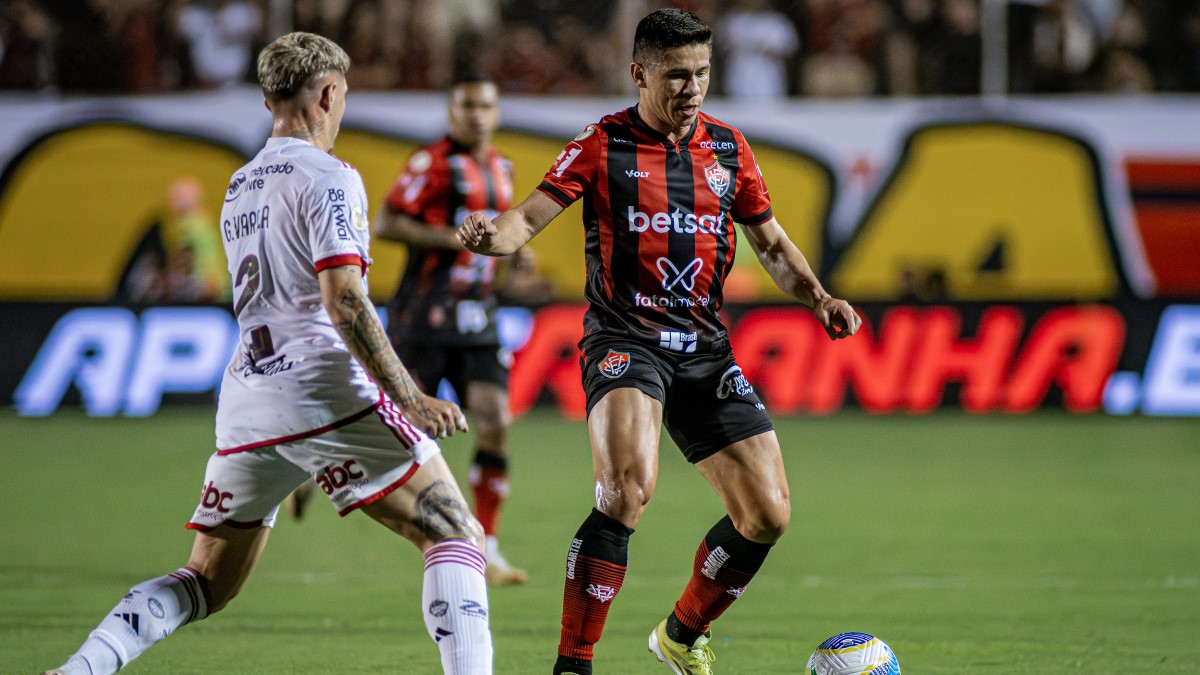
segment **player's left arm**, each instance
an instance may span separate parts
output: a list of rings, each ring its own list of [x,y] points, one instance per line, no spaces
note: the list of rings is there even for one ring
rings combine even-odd
[[[861,319],[847,301],[835,298],[825,290],[800,249],[792,242],[776,219],[772,216],[768,221],[755,225],[742,227],[743,233],[760,262],[780,289],[812,307],[815,318],[823,325],[831,340],[853,336],[861,325]]]
[[[308,245],[317,277],[322,305],[348,350],[370,377],[392,400],[414,424],[433,436],[447,436],[467,429],[466,419],[457,405],[428,396],[420,391],[392,346],[369,296],[365,280],[368,244],[364,217],[367,201],[361,178],[354,169],[347,167],[316,173],[301,199],[301,216],[307,224]]]
[[[385,203],[377,214],[372,226],[372,230],[375,237],[416,247],[458,250],[463,248],[455,236],[453,230],[448,228],[434,228],[403,212],[393,210]]]
[[[322,302],[333,323],[352,354],[361,364],[373,381],[377,383],[413,422],[434,437],[450,436],[457,431],[468,431],[467,422],[460,409],[455,404],[426,395],[419,389],[392,346],[362,282],[362,269],[355,264],[324,268],[318,274]]]

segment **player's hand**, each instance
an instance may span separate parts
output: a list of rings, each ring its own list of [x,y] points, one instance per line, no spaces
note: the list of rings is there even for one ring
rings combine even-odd
[[[464,432],[469,430],[466,417],[456,404],[423,394],[419,394],[405,402],[397,402],[407,419],[414,423],[431,437],[440,439],[448,437],[459,431]]]
[[[841,339],[854,335],[861,326],[862,322],[861,318],[845,300],[837,299],[827,295],[813,307],[813,312],[816,319],[822,324],[831,340]]]
[[[496,225],[482,213],[471,213],[457,229],[455,235],[463,246],[469,250],[479,252],[486,238],[490,238],[498,232]]]

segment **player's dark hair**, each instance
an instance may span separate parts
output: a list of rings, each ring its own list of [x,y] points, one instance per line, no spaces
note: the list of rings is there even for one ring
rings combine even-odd
[[[667,8],[654,11],[643,18],[636,28],[634,40],[633,61],[649,68],[660,61],[667,50],[679,47],[699,44],[708,45],[711,49],[712,35],[711,28],[690,11],[674,8]]]
[[[495,84],[494,78],[490,75],[484,72],[477,70],[467,69],[456,73],[453,79],[451,89],[464,85],[489,84]]]

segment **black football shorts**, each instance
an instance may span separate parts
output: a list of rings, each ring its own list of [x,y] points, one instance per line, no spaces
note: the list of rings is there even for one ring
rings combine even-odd
[[[462,406],[466,407],[467,384],[476,381],[491,382],[507,389],[512,358],[511,353],[499,345],[449,346],[412,341],[398,350],[403,362],[424,392],[436,396],[438,384],[445,378],[453,388]]]
[[[702,354],[676,354],[627,339],[607,336],[591,336],[583,341],[581,359],[588,412],[610,390],[631,386],[661,402],[664,410],[664,426],[689,462],[696,463],[733,443],[772,430],[773,425],[763,405],[737,364],[730,348]]]

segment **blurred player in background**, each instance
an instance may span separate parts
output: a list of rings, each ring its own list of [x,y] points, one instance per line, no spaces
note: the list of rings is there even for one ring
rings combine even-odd
[[[168,218],[165,224],[166,249],[169,253],[166,282],[168,299],[177,302],[213,302],[219,300],[228,301],[230,280],[225,270],[226,263],[217,234],[215,220],[207,207],[207,198],[199,181],[190,175],[172,181],[168,188]]]
[[[204,190],[199,180],[191,176],[182,176],[167,184],[165,217],[149,227],[136,248],[118,284],[117,302],[141,305],[176,303],[205,303],[228,301],[230,283],[218,233],[218,223],[207,207]]]
[[[626,574],[629,538],[644,512],[657,482],[659,432],[663,424],[684,454],[714,488],[729,513],[709,529],[695,554],[691,577],[673,610],[649,633],[648,649],[677,674],[711,674],[710,625],[741,595],[790,521],[790,496],[779,444],[768,414],[736,362],[720,315],[724,281],[734,257],[736,221],[755,255],[779,287],[809,306],[832,340],[854,335],[862,321],[848,303],[828,295],[805,258],[777,222],[753,153],[741,132],[699,111],[711,77],[712,31],[690,11],[666,9],[650,13],[637,25],[630,73],[639,90],[639,103],[589,126],[563,150],[542,182],[520,205],[493,219],[472,213],[458,230],[459,239],[470,251],[505,256],[525,245],[570,204],[583,197],[587,263],[585,335],[580,344],[594,469],[596,506],[580,527],[568,548],[561,633],[554,673],[591,674],[593,649]]]
[[[259,154],[232,177],[220,217],[241,339],[223,379],[217,411],[217,451],[209,460],[198,507],[187,526],[197,534],[185,567],[134,586],[63,665],[51,673],[97,675],[115,672],[177,629],[223,609],[239,592],[263,551],[282,499],[311,475],[342,516],[357,509],[414,543],[425,555],[422,603],[427,631],[438,646],[445,673],[492,673],[492,653],[481,531],[431,435],[440,437],[468,429],[457,405],[422,394],[391,347],[367,291],[368,246],[367,199],[359,173],[330,154],[345,110],[348,57],[333,41],[308,33],[292,33],[275,40],[260,53],[257,71],[272,118],[272,134]]]
[[[497,259],[465,250],[453,233],[469,212],[494,216],[511,207],[513,189],[512,166],[491,144],[500,116],[497,85],[488,78],[473,76],[458,79],[449,92],[449,133],[440,140],[412,153],[373,223],[375,236],[408,245],[408,258],[396,296],[390,306],[389,335],[423,392],[436,394],[440,381],[447,380],[470,417],[476,436],[476,448],[469,476],[475,512],[486,533],[487,579],[494,584],[525,583],[526,571],[512,566],[501,553],[497,541],[499,518],[508,491],[509,371],[512,355],[501,346],[495,318],[498,296],[522,303],[542,303],[550,298],[550,285],[538,274],[532,249],[517,250],[498,270]]]

